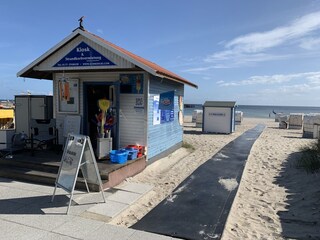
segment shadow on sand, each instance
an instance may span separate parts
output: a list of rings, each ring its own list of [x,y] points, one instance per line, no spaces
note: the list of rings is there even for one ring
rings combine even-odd
[[[285,163],[283,164],[281,174],[275,179],[275,184],[285,188],[288,195],[286,202],[285,210],[277,212],[280,219],[283,231],[282,236],[286,238],[295,239],[320,239],[320,174],[307,174],[304,169],[300,169],[296,167],[297,161],[303,154],[300,152],[291,154]]]
[[[202,131],[196,130],[184,130],[183,132],[184,134],[199,135],[203,134]]]

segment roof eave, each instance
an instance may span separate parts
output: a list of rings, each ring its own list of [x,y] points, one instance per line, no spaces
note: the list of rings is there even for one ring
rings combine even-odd
[[[150,73],[150,74],[157,75],[157,72],[152,68],[138,61],[114,47],[109,45],[105,42],[96,37],[95,37],[91,34],[85,31],[84,31],[80,33],[92,41],[98,44],[98,45],[102,45],[109,50],[110,50],[118,55],[144,70]]]
[[[197,89],[198,87],[197,85],[190,82],[186,80],[184,80],[180,78],[175,78],[171,76],[165,75],[167,74],[160,73],[156,70],[138,61],[132,57],[126,54],[114,47],[109,45],[101,39],[96,37],[90,33],[85,31],[80,33],[84,35],[88,38],[96,43],[105,47],[110,50],[110,49],[117,54],[135,65],[149,73],[155,76],[158,76],[163,78],[167,78],[171,80],[185,84],[186,84]]]
[[[162,78],[164,78],[177,82],[193,87],[197,89],[198,89],[198,86],[197,85],[183,79],[175,78],[172,77],[164,74],[158,73],[156,73],[155,76]]]
[[[83,31],[78,29],[77,29],[68,36],[61,41],[46,52],[36,59],[31,63],[17,73],[17,77],[31,77],[26,73],[34,71],[33,68],[38,65],[47,58],[55,52],[57,51],[68,42],[75,38],[75,37],[81,33],[78,31]]]

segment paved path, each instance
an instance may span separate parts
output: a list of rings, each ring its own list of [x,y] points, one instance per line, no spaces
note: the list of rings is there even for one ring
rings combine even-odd
[[[101,193],[90,193],[75,191],[74,200],[70,209],[69,215],[65,215],[69,199],[63,190],[58,189],[57,194],[53,203],[51,203],[51,199],[54,187],[26,183],[0,178],[0,239],[11,240],[70,240],[74,239],[89,240],[115,240],[119,239],[138,240],[142,239],[159,240],[169,240],[173,238],[112,225],[105,223],[112,218],[128,207],[144,194],[152,189],[150,185],[130,183],[124,184],[105,192],[104,192],[107,202],[103,203]]]
[[[245,164],[253,144],[260,135],[266,126],[258,125],[256,127],[247,131],[233,141],[228,144],[209,160],[192,173],[192,174],[176,188],[172,194],[163,201],[131,228],[187,239],[218,239],[221,237],[225,224],[228,215],[237,191]]]

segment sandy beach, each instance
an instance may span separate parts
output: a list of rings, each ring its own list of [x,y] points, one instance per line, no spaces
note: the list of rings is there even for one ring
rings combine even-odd
[[[201,129],[194,126],[190,118],[186,117],[184,127],[184,142],[191,144],[195,150],[182,148],[168,156],[150,165],[141,173],[125,181],[150,184],[154,186],[153,190],[146,195],[119,216],[112,220],[112,224],[130,227],[139,220],[166,197],[187,177],[198,167],[219,151],[222,147],[259,123],[265,124],[266,128],[260,137],[253,146],[245,167],[240,185],[229,215],[227,221],[222,239],[274,239],[297,238],[320,239],[320,176],[315,174],[311,175],[295,167],[295,160],[300,157],[300,151],[302,147],[310,145],[314,140],[302,138],[302,130],[280,129],[274,119],[264,119],[244,118],[242,125],[237,125],[235,133],[229,135],[219,134],[201,134]]]

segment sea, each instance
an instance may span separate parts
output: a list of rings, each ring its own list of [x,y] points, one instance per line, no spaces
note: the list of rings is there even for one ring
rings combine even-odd
[[[306,114],[311,113],[320,113],[320,107],[298,106],[274,106],[254,105],[237,105],[236,107],[236,111],[242,111],[244,117],[257,118],[274,118],[276,112],[277,113],[289,114],[292,113],[302,113]],[[202,109],[202,105],[200,104],[185,104],[184,109],[184,115],[187,116],[191,116],[194,110],[198,109]]]

